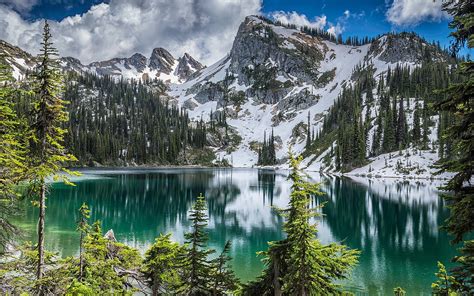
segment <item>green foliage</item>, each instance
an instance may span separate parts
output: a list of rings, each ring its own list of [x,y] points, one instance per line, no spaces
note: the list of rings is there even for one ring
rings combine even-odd
[[[262,146],[258,149],[258,156],[257,165],[263,165],[261,166],[270,165],[275,165],[276,163],[276,156],[273,129],[271,135],[268,140],[268,142],[266,138],[266,133],[264,134],[264,138]]]
[[[25,173],[26,169],[25,162],[25,155],[26,149],[23,135],[24,121],[20,119],[15,111],[15,101],[22,93],[13,86],[13,79],[10,68],[6,64],[2,56],[0,56],[0,144],[0,183],[0,253],[3,253],[5,247],[18,232],[17,228],[8,220],[12,215],[16,213],[15,204],[15,198],[17,197],[16,186],[19,182],[25,178]]]
[[[474,295],[474,240],[468,240],[464,242],[464,246],[458,250],[462,253],[453,259],[453,261],[458,264],[452,269],[452,275],[455,277],[457,284],[454,286],[461,292],[468,295]]]
[[[212,291],[212,295],[228,295],[239,288],[239,281],[231,268],[230,263],[232,259],[229,255],[230,250],[231,246],[231,241],[227,241],[224,246],[223,250],[219,256],[211,262],[212,267],[211,282]]]
[[[197,199],[190,213],[190,217],[189,218],[192,223],[192,231],[185,234],[186,244],[186,252],[182,259],[182,266],[183,272],[182,283],[178,290],[181,293],[188,295],[203,295],[211,293],[211,285],[210,276],[212,269],[208,256],[214,253],[215,251],[207,248],[208,235],[205,229],[207,226],[208,221],[205,197],[201,194]]]
[[[457,293],[451,288],[457,284],[455,279],[453,276],[449,275],[444,265],[440,262],[438,262],[438,268],[439,270],[435,274],[437,278],[437,281],[433,283],[432,284],[431,286],[433,295],[447,295],[445,296],[457,295]]]
[[[451,213],[443,228],[454,236],[453,243],[457,243],[463,240],[465,236],[470,236],[474,229],[474,186],[472,182],[474,169],[474,62],[468,60],[461,63],[459,69],[459,74],[463,76],[466,80],[456,83],[452,83],[441,93],[447,96],[435,105],[436,109],[452,116],[452,123],[444,130],[444,137],[453,143],[451,157],[443,159],[440,165],[440,172],[453,172],[454,175],[442,189],[453,193],[445,196]],[[443,9],[454,17],[449,26],[454,30],[451,34],[453,38],[453,53],[456,54],[460,47],[467,43],[469,49],[474,48],[474,16],[472,12],[474,8],[472,1],[456,1],[450,0],[443,3]],[[458,290],[472,294],[474,285],[474,279],[472,275],[474,270],[474,249],[472,241],[466,241],[461,251],[462,255],[455,257],[454,261],[458,264],[453,271],[454,278],[448,277],[444,286],[440,283],[436,286],[448,290],[448,282],[455,286]]]
[[[84,274],[81,280],[82,284],[86,286],[96,293],[117,294],[133,291],[133,289],[129,289],[128,279],[129,271],[137,268],[140,264],[141,260],[138,251],[115,241],[103,237],[99,220],[92,225],[91,230],[85,238],[84,243]]]
[[[397,287],[393,289],[394,295],[397,296],[404,296],[406,295],[406,291],[404,290],[400,287]]]
[[[322,194],[319,190],[319,184],[313,184],[307,181],[301,173],[299,167],[302,158],[296,159],[290,151],[290,160],[291,172],[289,177],[293,182],[289,205],[288,209],[283,210],[286,220],[284,227],[287,236],[284,240],[270,243],[268,251],[263,253],[265,257],[264,261],[266,268],[264,272],[257,280],[246,285],[243,290],[245,295],[252,295],[257,291],[264,295],[280,294],[295,295],[342,294],[336,281],[346,278],[348,271],[357,263],[359,251],[349,250],[345,246],[334,243],[325,246],[316,238],[317,228],[315,224],[310,223],[311,218],[320,216],[319,211],[322,205],[315,209],[310,207],[312,196]]]
[[[203,149],[206,144],[207,127],[203,120],[195,122],[190,121],[187,112],[174,106],[169,105],[160,98],[161,93],[152,91],[149,85],[134,81],[117,81],[111,77],[101,77],[88,73],[81,74],[69,73],[66,82],[65,95],[71,102],[68,108],[71,119],[67,125],[69,131],[66,144],[77,157],[80,165],[90,165],[96,162],[103,165],[152,164],[187,164],[187,153],[193,149]]]
[[[180,273],[178,268],[180,267],[180,258],[182,258],[185,249],[176,242],[171,241],[171,234],[164,235],[161,235],[156,239],[154,244],[149,248],[145,254],[143,269],[143,272],[150,282],[152,289],[154,295],[165,292],[168,293],[176,293],[176,289],[180,286],[181,282]]]

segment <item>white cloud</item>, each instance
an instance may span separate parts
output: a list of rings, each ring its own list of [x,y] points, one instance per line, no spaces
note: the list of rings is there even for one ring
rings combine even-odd
[[[137,51],[148,56],[154,47],[162,47],[168,49],[174,56],[178,57],[187,52],[204,63],[209,64],[223,57],[229,51],[238,28],[245,16],[259,13],[261,6],[261,0],[141,0],[134,1],[117,0],[111,0],[109,4],[102,3],[94,6],[84,14],[68,17],[59,22],[51,21],[53,40],[61,55],[77,57],[85,63],[117,57],[130,56]],[[41,36],[42,21],[28,22],[10,8],[4,5],[0,5],[0,38],[33,53],[37,53]]]
[[[335,36],[337,36],[343,32],[344,31],[344,27],[339,23],[338,23],[335,25],[330,23],[329,28],[328,27],[327,32]]]
[[[0,5],[4,5],[22,13],[24,13],[29,12],[32,8],[38,4],[38,0],[0,0]]]
[[[391,23],[398,26],[411,26],[416,25],[425,20],[434,21],[439,21],[450,17],[441,8],[443,0],[393,0],[386,13],[387,20]]]
[[[306,26],[313,28],[322,29],[326,26],[327,22],[327,17],[324,15],[320,16],[316,16],[311,22],[305,14],[299,14],[295,11],[291,12],[278,11],[271,14],[272,18],[277,21],[279,21],[284,24],[294,24],[300,27]]]

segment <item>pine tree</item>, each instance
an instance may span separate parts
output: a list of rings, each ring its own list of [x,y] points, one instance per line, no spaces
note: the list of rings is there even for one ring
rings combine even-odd
[[[171,241],[171,234],[164,235],[161,235],[156,239],[154,244],[146,251],[144,261],[143,272],[148,279],[151,285],[153,295],[165,294],[175,294],[177,288],[180,284],[180,259],[183,255],[184,249],[178,243]]]
[[[420,110],[418,100],[415,105],[415,109],[413,115],[413,123],[412,138],[413,142],[417,147],[421,142],[421,134],[420,115]]]
[[[311,133],[310,116],[310,112],[308,112],[307,121],[307,127],[306,144],[305,149],[308,150],[310,149],[311,143]]]
[[[212,289],[212,295],[229,295],[238,288],[239,281],[231,268],[230,263],[232,259],[229,255],[230,250],[231,246],[231,241],[227,241],[221,253],[212,263],[212,276],[211,274],[212,282],[211,281]]]
[[[23,140],[22,122],[18,117],[14,109],[15,105],[14,103],[20,93],[12,86],[13,80],[11,70],[6,64],[5,60],[0,55],[0,144],[0,182],[0,253],[3,253],[5,247],[11,240],[17,232],[17,228],[8,219],[15,211],[14,207],[16,194],[14,186],[25,177],[25,144]]]
[[[205,197],[201,194],[197,199],[190,214],[190,219],[192,223],[192,231],[185,234],[187,248],[182,267],[183,269],[183,282],[177,292],[187,295],[205,295],[211,293],[210,280],[209,276],[213,270],[207,257],[216,251],[207,248],[208,235],[205,230],[208,220],[206,213],[206,204]]]
[[[334,243],[325,246],[316,238],[317,226],[309,222],[311,218],[319,215],[317,210],[310,207],[312,196],[320,194],[319,184],[313,184],[306,181],[299,168],[302,158],[296,159],[290,151],[290,158],[291,172],[289,177],[293,182],[290,200],[289,208],[282,211],[287,219],[283,228],[287,235],[283,240],[269,243],[269,249],[261,254],[265,255],[264,261],[266,268],[261,276],[255,281],[249,283],[243,288],[244,295],[297,295],[340,294],[339,287],[334,281],[344,279],[351,267],[357,263],[358,251],[348,249],[344,246]]]
[[[442,189],[452,192],[452,195],[445,196],[450,210],[450,215],[443,228],[454,236],[453,244],[459,242],[471,234],[474,229],[474,184],[472,183],[474,167],[474,62],[468,60],[460,64],[459,73],[466,78],[463,82],[450,84],[445,91],[447,97],[435,105],[437,110],[449,112],[455,120],[445,132],[447,138],[454,142],[452,158],[441,163],[440,172],[448,171],[456,173]],[[449,0],[443,3],[443,9],[453,16],[450,26],[454,31],[450,34],[454,38],[453,47],[453,53],[456,54],[460,47],[467,43],[469,49],[474,48],[474,5],[471,1],[459,1]],[[470,271],[471,277],[467,284],[462,274],[456,273],[456,279],[462,285],[461,290],[472,289],[473,285],[472,271],[474,270],[474,264],[473,239],[464,243],[463,256],[461,262],[461,270]]]
[[[38,258],[37,279],[39,280],[43,277],[44,271],[44,241],[45,229],[44,225],[46,196],[47,190],[46,178],[56,174],[62,170],[68,172],[64,167],[65,163],[76,160],[75,157],[67,153],[63,145],[64,136],[67,131],[61,127],[68,119],[68,115],[65,109],[65,101],[61,99],[62,81],[58,64],[54,57],[57,56],[57,52],[52,43],[50,31],[48,23],[45,21],[42,46],[38,59],[39,63],[35,74],[34,89],[35,96],[33,104],[34,119],[31,128],[29,164],[33,191],[38,198],[37,206],[39,207],[38,232]],[[39,284],[39,294],[43,294],[42,286]]]
[[[86,203],[83,203],[79,209],[79,219],[77,222],[77,229],[80,233],[80,237],[79,260],[79,276],[78,278],[80,282],[83,278],[84,264],[83,252],[84,246],[84,239],[90,231],[90,226],[88,222],[88,220],[90,217],[90,210]]]
[[[460,242],[464,236],[474,230],[474,185],[471,183],[474,167],[474,64],[471,60],[460,64],[460,74],[467,78],[464,82],[450,85],[446,92],[447,98],[435,106],[438,110],[449,112],[456,119],[446,131],[446,137],[455,142],[454,151],[455,158],[441,163],[441,171],[455,172],[454,176],[443,189],[453,192],[455,194],[447,198],[451,212],[450,216],[447,221],[446,230],[455,236],[454,242]],[[453,45],[455,49],[467,42],[468,48],[474,48],[473,33],[474,27],[472,9],[474,5],[469,1],[450,1],[445,2],[443,6],[446,11],[454,16],[454,20],[450,23],[450,27],[456,30],[452,34],[454,41]]]

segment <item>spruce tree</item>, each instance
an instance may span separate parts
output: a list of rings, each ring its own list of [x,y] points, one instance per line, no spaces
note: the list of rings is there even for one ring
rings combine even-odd
[[[248,283],[243,290],[244,295],[332,295],[341,293],[335,281],[346,278],[349,271],[357,262],[359,252],[355,250],[349,250],[345,246],[334,243],[323,245],[316,237],[317,229],[316,225],[311,223],[310,218],[319,216],[317,209],[310,208],[312,196],[321,194],[319,190],[319,184],[314,184],[306,181],[299,168],[302,158],[295,158],[290,151],[290,160],[291,172],[289,178],[293,183],[290,199],[289,208],[282,210],[286,218],[283,230],[286,234],[286,238],[280,241],[269,243],[269,249],[265,252],[259,253],[265,256],[264,261],[266,268],[260,277],[255,281]]]
[[[460,73],[467,79],[463,82],[450,85],[446,92],[448,97],[434,106],[439,110],[451,113],[455,119],[451,126],[446,130],[446,137],[455,142],[453,159],[441,163],[441,172],[445,171],[454,172],[454,176],[443,189],[453,192],[452,196],[447,197],[451,213],[444,228],[455,236],[454,242],[461,242],[464,236],[474,231],[474,186],[472,182],[474,167],[474,63],[470,60],[460,64]],[[455,18],[449,26],[456,30],[451,34],[454,38],[453,48],[457,49],[466,42],[469,49],[474,47],[474,18],[472,11],[474,4],[469,1],[450,1],[443,3],[443,8]]]
[[[79,219],[77,222],[77,229],[80,233],[79,258],[79,278],[78,276],[79,281],[81,281],[83,277],[84,267],[84,258],[83,254],[84,244],[84,239],[90,231],[90,226],[88,222],[88,220],[90,217],[90,210],[87,204],[83,203],[79,209]]]
[[[212,292],[210,279],[210,275],[212,271],[211,265],[207,257],[216,251],[207,248],[208,235],[205,229],[207,226],[208,220],[206,212],[206,204],[205,197],[201,194],[197,199],[190,213],[190,219],[192,223],[192,231],[185,234],[186,244],[186,253],[182,263],[183,273],[182,283],[177,292],[187,295],[206,295]]]
[[[10,216],[15,213],[15,196],[16,198],[15,185],[25,177],[25,144],[23,140],[23,126],[22,122],[18,117],[15,111],[15,100],[18,99],[19,91],[14,88],[13,84],[14,80],[11,73],[11,69],[7,65],[5,60],[0,55],[0,144],[0,183],[0,253],[3,253],[5,247],[11,240],[17,232],[17,228],[9,221]]]
[[[455,120],[445,132],[447,138],[454,142],[452,158],[441,162],[440,172],[453,172],[454,175],[443,189],[453,193],[445,196],[451,213],[443,228],[454,236],[453,243],[457,243],[470,236],[474,229],[474,186],[472,182],[474,169],[474,63],[471,59],[460,64],[459,73],[465,77],[465,81],[458,83],[452,83],[445,91],[447,97],[435,105],[437,110],[449,112]],[[474,49],[474,2],[467,0],[456,1],[449,0],[443,3],[443,9],[454,17],[449,26],[454,30],[451,34],[454,40],[452,46],[454,55],[466,42],[469,49]],[[464,243],[463,253],[457,261],[460,265],[455,275],[457,281],[461,284],[460,290],[473,292],[474,280],[472,276],[474,269],[474,261],[473,240],[469,240]],[[468,276],[464,278],[463,273],[467,272]]]
[[[50,31],[48,23],[45,21],[42,45],[38,59],[39,61],[34,78],[33,123],[31,127],[31,131],[29,152],[30,168],[28,173],[31,179],[32,185],[32,191],[38,198],[36,204],[39,208],[38,229],[38,255],[37,278],[39,281],[43,277],[44,271],[44,244],[45,228],[44,224],[45,216],[47,187],[46,178],[56,174],[61,170],[69,172],[64,166],[67,162],[75,160],[75,157],[67,153],[63,145],[64,136],[67,131],[62,127],[64,123],[68,121],[68,115],[64,108],[66,103],[61,97],[62,85],[62,80],[58,64],[54,58],[57,56],[57,52],[52,43]],[[39,284],[39,294],[43,294],[42,286]],[[65,176],[64,181],[68,182]]]
[[[211,284],[212,288],[212,295],[229,295],[238,288],[239,281],[231,268],[230,263],[232,259],[229,255],[230,250],[231,246],[231,241],[227,241],[221,253],[217,258],[213,260],[212,265],[212,274],[211,276],[212,280]]]
[[[179,286],[180,284],[180,258],[183,254],[184,248],[179,245],[178,243],[171,241],[171,234],[164,235],[161,235],[156,239],[154,244],[146,251],[144,261],[143,271],[151,285],[153,295],[165,294],[174,294]]]

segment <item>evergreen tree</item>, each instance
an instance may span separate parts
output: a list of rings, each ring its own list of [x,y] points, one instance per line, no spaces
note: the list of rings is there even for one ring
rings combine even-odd
[[[25,144],[22,138],[22,122],[18,117],[15,111],[15,100],[20,93],[12,86],[13,80],[11,70],[6,64],[5,60],[0,55],[0,144],[0,183],[0,253],[3,253],[5,247],[11,240],[17,232],[16,228],[9,220],[10,216],[15,213],[15,196],[16,198],[15,186],[20,180],[24,179],[24,173],[26,168],[24,164],[25,158]]]
[[[438,110],[449,112],[457,119],[446,131],[446,137],[457,144],[454,146],[455,158],[441,163],[441,171],[455,172],[454,176],[443,189],[454,192],[452,196],[447,197],[451,213],[445,226],[446,230],[455,236],[454,242],[460,242],[465,235],[473,231],[474,227],[474,186],[471,182],[473,176],[474,164],[474,70],[474,62],[466,61],[460,65],[460,73],[466,77],[465,82],[450,85],[446,92],[447,98],[435,105]],[[469,1],[447,1],[443,5],[444,9],[455,17],[449,26],[457,30],[452,33],[455,49],[466,41],[469,48],[474,48],[473,33],[474,27],[472,11],[474,5]]]
[[[186,244],[186,253],[182,263],[183,273],[182,283],[177,292],[187,295],[206,295],[212,292],[210,279],[210,275],[212,271],[211,265],[207,257],[216,251],[206,248],[207,246],[208,236],[205,230],[208,220],[206,213],[206,205],[205,196],[199,195],[190,214],[190,219],[192,223],[192,231],[185,234]]]
[[[79,281],[81,281],[83,277],[84,261],[83,255],[84,243],[84,239],[90,231],[90,226],[88,222],[88,220],[90,217],[90,210],[86,203],[83,203],[79,209],[79,219],[77,223],[77,229],[80,233],[80,237],[79,260],[79,278],[78,276]]]
[[[339,287],[334,281],[346,278],[348,270],[357,263],[358,251],[348,249],[344,246],[334,243],[325,246],[315,237],[317,230],[316,225],[310,222],[311,218],[319,215],[317,210],[310,207],[312,196],[320,194],[319,185],[307,182],[301,173],[299,167],[302,158],[296,159],[290,151],[290,158],[291,172],[289,177],[293,182],[289,208],[284,210],[286,221],[284,225],[284,230],[287,235],[285,239],[275,242],[271,242],[268,251],[261,253],[265,256],[264,261],[266,268],[261,276],[256,280],[246,285],[243,290],[245,295],[297,295],[340,294]]]
[[[33,187],[32,188],[34,193],[39,199],[36,204],[39,208],[38,231],[38,258],[37,279],[40,281],[44,273],[44,241],[45,229],[44,225],[46,196],[47,190],[46,178],[56,174],[61,170],[68,172],[64,167],[65,163],[69,161],[74,161],[75,157],[67,153],[63,145],[63,141],[66,130],[61,127],[68,119],[68,115],[65,109],[65,102],[61,97],[61,76],[57,61],[53,59],[58,54],[52,43],[49,25],[45,21],[41,52],[38,58],[39,62],[35,75],[34,88],[35,97],[33,104],[33,110],[34,116],[31,128],[29,164],[30,169],[29,173]],[[42,285],[39,284],[39,294],[43,294]]]
[[[304,148],[308,149],[310,148],[311,142],[311,130],[310,125],[311,127],[310,122],[310,112],[308,112],[307,123],[307,128],[306,143],[306,147]]]
[[[167,234],[165,235],[161,235],[156,239],[154,244],[146,251],[144,261],[143,272],[148,279],[151,285],[153,295],[165,294],[174,294],[179,286],[180,284],[180,259],[183,255],[184,248],[179,245],[178,243],[171,241],[171,234]]]
[[[417,147],[421,142],[421,134],[420,115],[420,110],[418,100],[415,105],[415,109],[413,115],[413,123],[412,138],[413,142]]]
[[[212,282],[211,281],[212,289],[212,295],[229,295],[238,288],[239,281],[231,268],[230,263],[232,259],[229,255],[230,250],[231,246],[231,241],[227,241],[221,253],[212,263],[212,276],[211,274]]]
[[[452,195],[445,196],[450,210],[450,215],[444,228],[454,236],[453,244],[459,242],[471,234],[474,229],[474,184],[472,183],[474,167],[474,62],[470,60],[461,63],[459,71],[466,79],[462,83],[451,83],[445,91],[447,97],[435,105],[438,110],[448,112],[456,119],[446,131],[446,137],[454,142],[452,159],[443,161],[441,165],[441,172],[447,171],[456,173],[442,189],[452,192]],[[454,31],[450,34],[454,38],[453,47],[453,53],[456,54],[460,47],[467,43],[469,49],[474,48],[474,3],[467,0],[459,1],[449,0],[443,3],[443,9],[453,16],[450,26]],[[456,280],[460,282],[462,291],[472,290],[474,286],[474,280],[472,276],[474,268],[473,240],[469,240],[464,243],[463,254],[457,261],[461,265],[456,273]],[[464,271],[470,272],[470,279],[463,276]]]

